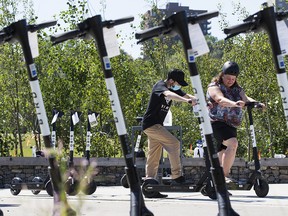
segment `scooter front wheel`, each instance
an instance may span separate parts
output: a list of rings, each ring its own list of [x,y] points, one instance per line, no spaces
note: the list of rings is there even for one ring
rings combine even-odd
[[[11,187],[10,191],[12,195],[16,196],[22,191],[19,189],[12,189]]]
[[[80,187],[79,181],[70,176],[66,182],[65,183],[65,190],[68,195],[74,196],[78,194],[79,192],[79,185]]]
[[[207,184],[201,188],[201,191],[202,195],[207,196],[211,199],[214,200],[218,199],[217,198],[216,190],[215,189],[214,185],[212,186],[210,182],[207,182]]]
[[[266,197],[267,193],[268,195],[269,189],[269,185],[265,179],[261,178],[258,179],[257,178],[254,184],[254,188],[255,192],[258,197]]]
[[[206,185],[205,185],[201,187],[200,191],[203,196],[208,196],[206,189]]]
[[[148,189],[149,185],[157,185],[160,183],[156,180],[154,179],[148,179],[146,180],[145,180],[142,186],[142,191],[143,195],[147,198],[152,198],[156,196],[159,192],[157,191],[153,191]]]

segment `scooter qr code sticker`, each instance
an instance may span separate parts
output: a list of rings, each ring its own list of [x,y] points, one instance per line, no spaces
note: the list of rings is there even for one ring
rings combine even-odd
[[[111,65],[109,57],[105,56],[107,57],[103,57],[103,61],[105,69],[106,70],[111,70]]]
[[[278,65],[280,69],[285,69],[285,65],[283,55],[281,54],[277,56]]]
[[[194,53],[192,49],[188,49],[190,50],[187,50],[188,62],[191,63],[195,62],[195,58]]]
[[[36,77],[37,76],[37,72],[35,64],[31,64],[30,66],[29,64],[30,73],[32,78]]]

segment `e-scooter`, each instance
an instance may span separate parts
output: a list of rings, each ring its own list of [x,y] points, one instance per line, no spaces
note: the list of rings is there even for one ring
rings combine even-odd
[[[70,113],[70,133],[69,152],[68,171],[68,178],[65,183],[65,189],[67,194],[73,196],[78,194],[80,190],[80,183],[78,179],[76,178],[75,177],[74,157],[74,127],[79,121],[79,117],[80,117],[82,113],[80,112],[75,111],[71,110]]]
[[[51,123],[52,127],[51,138],[52,143],[52,147],[55,151],[56,147],[57,140],[56,131],[56,124],[57,120],[63,116],[64,114],[64,112],[60,111],[55,108],[52,111],[53,118],[52,119]]]
[[[15,196],[19,194],[22,191],[20,190],[26,189],[31,190],[31,191],[34,195],[38,195],[41,191],[41,190],[45,190],[45,185],[47,180],[44,182],[42,178],[38,176],[34,176],[31,182],[24,183],[22,179],[19,177],[15,177],[11,180],[10,189],[11,194]]]
[[[242,180],[240,181],[227,183],[227,186],[228,190],[250,190],[254,185],[254,188],[255,192],[258,197],[266,197],[269,191],[269,185],[267,181],[264,177],[261,172],[260,160],[259,159],[257,146],[255,132],[253,123],[252,110],[254,108],[262,108],[261,104],[258,102],[248,102],[244,105],[247,107],[249,122],[250,131],[249,129],[251,139],[252,141],[253,159],[255,168],[250,175],[247,180],[240,179]],[[216,199],[214,192],[208,189],[207,194],[211,199]]]
[[[142,186],[142,191],[146,198],[152,198],[156,196],[158,192],[201,192],[203,196],[208,196],[206,195],[210,194],[216,198],[216,195],[214,185],[213,186],[210,170],[210,166],[211,168],[210,162],[208,158],[207,147],[205,138],[203,130],[203,124],[200,117],[201,113],[193,109],[195,116],[198,120],[201,137],[201,142],[203,146],[203,153],[205,156],[205,161],[206,169],[204,173],[202,174],[200,179],[195,183],[189,183],[187,180],[187,183],[182,185],[170,185],[168,180],[167,183],[164,183],[162,178],[163,174],[163,169],[159,168],[158,175],[158,180],[154,179],[149,179],[145,180]],[[162,158],[161,158],[160,162],[160,166],[161,166]],[[211,187],[209,186],[205,186],[207,185],[211,185]]]
[[[19,194],[22,191],[20,190],[26,189],[31,190],[31,191],[34,195],[38,195],[41,191],[46,189],[46,186],[45,188],[47,181],[50,179],[49,174],[46,178],[45,181],[39,176],[36,175],[31,181],[25,182],[18,176],[15,177],[11,180],[10,189],[11,194],[15,196]],[[35,157],[44,157],[44,153],[40,150],[37,151],[35,147],[33,147],[32,150],[32,156]],[[52,191],[51,193],[53,193],[53,188]]]
[[[198,103],[200,109],[201,115],[201,120],[203,123],[204,132],[207,145],[209,159],[210,161],[212,177],[215,186],[218,202],[218,207],[219,211],[218,215],[223,216],[230,215],[239,215],[232,209],[230,201],[229,196],[224,177],[223,169],[220,165],[219,159],[215,148],[213,144],[213,133],[206,105],[205,97],[196,64],[196,59],[195,55],[197,54],[193,49],[189,31],[188,24],[196,24],[203,20],[206,20],[216,16],[218,16],[218,12],[206,13],[194,16],[188,17],[185,11],[180,11],[170,16],[162,21],[162,25],[151,28],[135,34],[137,40],[139,39],[138,43],[139,43],[157,36],[173,33],[178,33],[183,43],[184,51],[188,65],[189,70],[190,74],[190,78],[194,89],[194,93],[198,99],[197,103]]]
[[[86,172],[90,171],[89,170],[90,160],[90,156],[91,138],[91,127],[95,126],[98,124],[97,119],[99,115],[99,113],[93,112],[90,110],[88,110],[87,127],[86,144],[85,155],[87,164],[86,165]],[[93,173],[86,173],[83,180],[82,179],[81,185],[83,185],[83,189],[82,190],[84,194],[89,195],[93,194],[96,190],[97,189],[97,185],[94,179],[93,178]]]
[[[51,139],[52,149],[55,150],[56,148],[57,139],[56,132],[56,123],[59,117],[60,118],[65,114],[61,111],[58,111],[55,107],[52,111],[52,115],[53,117],[51,122],[52,126]],[[47,177],[45,181],[45,188],[48,195],[53,196],[53,188],[51,180],[51,178]]]
[[[153,213],[147,209],[145,205],[143,196],[141,190],[140,181],[133,158],[133,154],[131,146],[128,140],[127,130],[125,124],[124,118],[121,107],[115,83],[113,76],[112,71],[110,60],[108,56],[107,50],[104,38],[103,28],[113,28],[114,26],[129,22],[135,19],[131,17],[116,20],[112,20],[102,21],[101,15],[96,15],[83,21],[83,22],[78,24],[78,29],[56,36],[51,36],[51,39],[54,45],[67,40],[75,38],[79,38],[88,36],[92,36],[96,43],[101,61],[106,83],[106,86],[108,93],[116,127],[123,153],[126,165],[126,172],[131,192],[130,195],[131,202],[130,203],[130,216],[137,216],[139,215],[144,216],[153,216]]]
[[[259,156],[257,146],[255,133],[253,120],[252,111],[253,108],[262,108],[261,104],[258,103],[260,102],[247,102],[246,104],[247,108],[250,130],[250,134],[252,141],[252,145],[253,157],[255,169],[250,176],[247,182],[242,185],[244,186],[240,186],[240,184],[237,184],[238,188],[243,188],[243,190],[250,190],[254,185],[254,188],[255,192],[258,197],[264,197],[268,194],[269,190],[269,185],[267,181],[263,176],[260,169],[260,167],[261,169]],[[228,183],[228,187],[229,189],[229,185]]]
[[[34,61],[32,51],[30,45],[29,39],[28,32],[35,32],[42,29],[55,25],[56,21],[42,23],[40,24],[27,24],[26,19],[22,19],[4,28],[0,32],[0,44],[7,42],[13,42],[18,41],[21,45],[23,52],[27,68],[30,86],[32,91],[32,95],[40,128],[41,134],[42,134],[45,146],[47,149],[51,149],[51,142],[50,131],[47,117],[37,74],[37,70]],[[54,197],[54,201],[53,216],[57,216],[62,213],[73,216],[77,214],[69,205],[65,193],[61,188],[62,180],[59,167],[58,166],[55,155],[49,152],[48,155],[49,167],[48,167],[53,186]]]

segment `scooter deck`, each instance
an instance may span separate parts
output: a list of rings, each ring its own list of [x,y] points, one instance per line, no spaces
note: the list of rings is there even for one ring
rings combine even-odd
[[[199,192],[202,186],[193,184],[171,185],[157,185],[149,184],[145,186],[145,191],[150,192],[156,192],[154,191],[163,192]]]
[[[228,191],[229,190],[250,190],[252,188],[253,184],[251,183],[244,183],[232,182],[230,183],[226,183]]]
[[[252,186],[253,188],[254,182],[258,179],[259,179],[263,178],[261,174],[261,172],[257,171],[253,171],[251,175],[250,176],[247,181],[238,182],[234,182],[226,183],[228,191],[229,190],[251,190]]]

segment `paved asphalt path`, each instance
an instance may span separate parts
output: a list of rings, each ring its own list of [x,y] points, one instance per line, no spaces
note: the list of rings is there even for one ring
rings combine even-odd
[[[126,189],[121,186],[112,186],[102,187],[97,188],[96,192],[91,195],[85,195],[69,196],[68,201],[71,206],[78,211],[78,216],[107,216],[129,216],[130,204],[130,190]],[[264,198],[258,198],[253,189],[249,191],[229,191],[234,195],[230,197],[232,208],[242,216],[288,216],[288,184],[269,184],[269,194]],[[145,203],[149,210],[153,212],[155,216],[182,216],[186,215],[201,216],[208,216],[217,215],[218,211],[217,201],[214,201],[198,192],[192,193],[166,193],[170,195],[165,199],[145,199]],[[9,189],[0,189],[0,207],[4,213],[4,216],[51,216],[53,204],[52,198],[45,191],[41,191],[39,195],[34,195],[28,190],[22,190],[19,195],[15,196],[11,194]]]

